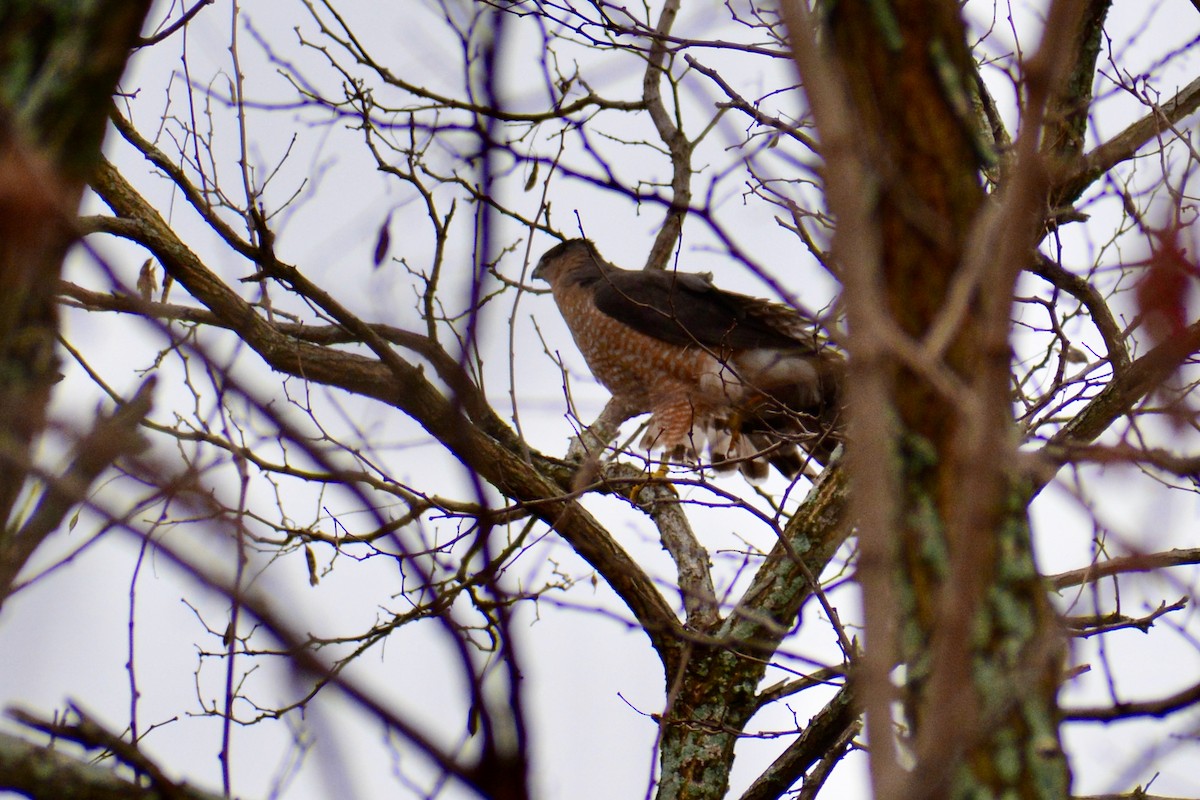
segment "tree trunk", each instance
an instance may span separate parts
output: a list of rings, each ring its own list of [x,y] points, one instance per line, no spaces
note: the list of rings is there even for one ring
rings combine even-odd
[[[32,446],[43,427],[51,390],[59,378],[56,344],[58,325],[56,296],[64,254],[75,237],[74,220],[84,187],[97,161],[112,97],[149,7],[149,0],[99,0],[78,3],[26,2],[0,5],[0,453],[0,521],[0,605],[22,565],[40,542],[21,536],[14,507],[29,472]]]
[[[1022,163],[1002,175],[1001,200],[986,199],[981,174],[993,159],[973,110],[976,80],[958,4],[949,0],[839,1],[828,6],[826,40],[852,116],[872,192],[864,216],[878,238],[877,292],[893,323],[877,344],[885,374],[883,407],[870,412],[890,419],[891,486],[896,487],[889,535],[862,553],[890,566],[883,574],[895,603],[889,628],[897,638],[893,653],[905,666],[900,696],[917,765],[907,776],[894,765],[873,765],[877,797],[1064,797],[1070,778],[1058,737],[1056,700],[1063,652],[1053,613],[1033,564],[1026,506],[1028,495],[1017,475],[1008,381],[1010,358],[1008,336],[1014,281],[1021,266],[979,250],[1006,201],[1020,224],[1009,232],[1018,260],[1028,260],[1042,228],[1045,202],[1015,170],[1041,171],[1042,164]],[[872,740],[872,759],[890,759],[891,746]],[[892,647],[874,637],[868,621],[868,647]],[[846,305],[865,301],[847,284]],[[1027,107],[1023,123],[1039,119]],[[859,231],[839,230],[839,236],[859,236]],[[888,731],[886,720],[872,732]]]

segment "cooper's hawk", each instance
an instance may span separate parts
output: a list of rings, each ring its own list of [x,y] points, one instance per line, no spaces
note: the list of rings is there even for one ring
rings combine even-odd
[[[666,458],[694,464],[706,445],[716,469],[738,468],[752,480],[766,477],[768,462],[790,478],[801,472],[806,454],[823,465],[839,440],[840,388],[844,371],[844,359],[820,339],[795,311],[783,305],[718,289],[706,275],[665,271],[626,271],[604,261],[590,240],[576,238],[552,247],[540,260],[532,275],[550,283],[555,301],[594,376],[610,391],[627,416],[651,413],[641,446],[649,451],[662,450]]]

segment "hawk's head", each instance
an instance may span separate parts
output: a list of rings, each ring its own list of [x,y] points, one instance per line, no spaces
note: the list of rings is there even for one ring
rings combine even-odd
[[[590,240],[578,238],[564,241],[547,251],[541,258],[532,273],[532,278],[544,280],[554,286],[563,280],[578,281],[590,276],[596,276],[602,269],[603,262],[595,246]]]

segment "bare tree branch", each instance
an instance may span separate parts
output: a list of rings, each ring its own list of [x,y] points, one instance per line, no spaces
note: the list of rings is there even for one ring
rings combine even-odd
[[[1200,683],[1168,696],[1155,700],[1132,702],[1117,702],[1109,706],[1089,708],[1063,708],[1063,718],[1068,721],[1077,722],[1085,721],[1096,722],[1106,722],[1143,717],[1163,717],[1193,706],[1200,701]]]
[[[1054,192],[1062,204],[1074,202],[1085,189],[1114,167],[1130,159],[1145,145],[1200,108],[1200,78],[1196,78],[1165,103],[1155,108],[1111,139],[1097,147],[1084,156],[1080,164],[1071,172],[1059,179]]]
[[[773,800],[780,797],[801,778],[810,767],[833,751],[835,742],[844,738],[848,731],[856,729],[858,724],[858,713],[853,702],[851,689],[843,687],[825,707],[815,715],[803,731],[772,764],[741,796],[741,800]]]
[[[12,735],[0,732],[0,788],[21,793],[35,800],[217,800],[222,796],[191,787],[183,783],[175,784],[175,791],[168,795],[156,787],[145,787],[117,775],[108,768],[74,758],[58,750],[34,744]]]
[[[1095,582],[1117,575],[1153,571],[1170,567],[1200,563],[1200,549],[1176,549],[1160,553],[1138,554],[1099,561],[1086,567],[1049,576],[1048,580],[1056,590]]]
[[[130,400],[120,405],[110,414],[98,420],[93,429],[76,444],[74,460],[61,477],[51,480],[42,493],[32,513],[0,549],[0,607],[8,595],[14,581],[29,558],[45,539],[59,527],[69,511],[80,503],[100,474],[122,456],[133,455],[146,445],[137,432],[138,427],[150,410],[155,382],[153,377],[145,381]]]

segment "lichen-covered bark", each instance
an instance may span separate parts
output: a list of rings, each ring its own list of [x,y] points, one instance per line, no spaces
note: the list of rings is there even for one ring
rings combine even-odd
[[[33,800],[165,800],[169,796],[157,787],[147,787],[122,777],[107,767],[70,756],[55,749],[32,744],[5,733],[0,733],[0,775],[5,776],[3,786]],[[173,800],[220,800],[222,796],[181,784],[175,784],[169,797]]]
[[[1012,421],[1006,386],[1009,364],[1007,321],[1016,269],[1004,264],[988,273],[989,261],[971,249],[992,209],[980,177],[987,156],[969,98],[975,78],[958,4],[949,0],[840,0],[829,5],[825,32],[853,113],[874,184],[870,223],[879,233],[879,279],[885,313],[914,345],[903,358],[895,347],[885,364],[891,378],[887,403],[894,414],[896,510],[891,559],[896,600],[897,655],[907,666],[901,695],[917,765],[903,780],[916,797],[1063,797],[1068,793],[1069,775],[1058,741],[1056,699],[1061,654],[1053,615],[1033,564],[1026,513],[1027,491],[1018,485],[1008,459]],[[1054,132],[1070,143],[1079,138],[1077,116],[1059,115]],[[1038,221],[1039,208],[1023,207],[1021,221]],[[1012,230],[1016,241],[1037,241],[1030,230]]]
[[[73,237],[73,218],[86,181],[98,157],[111,98],[149,6],[148,0],[97,0],[73,3],[26,0],[0,5],[0,450],[0,519],[8,521],[26,473],[30,444],[42,427],[51,388],[57,379],[55,343],[58,327],[54,296],[63,257]],[[0,539],[0,554],[7,541]]]
[[[1080,156],[1083,150],[1092,97],[1092,89],[1096,74],[1096,66],[1101,50],[1103,28],[1112,0],[1089,0],[1071,43],[1075,51],[1072,68],[1065,80],[1062,91],[1051,106],[1047,121],[1047,130],[1042,143],[1043,152],[1060,160],[1062,168],[1069,168],[1072,161]]]
[[[661,759],[662,775],[658,796],[662,800],[716,800],[725,796],[737,736],[753,711],[757,680],[735,652],[724,648],[703,647],[691,649],[669,694],[669,708],[662,721]]]
[[[819,574],[849,533],[844,516],[846,487],[844,470],[835,463],[825,472],[804,503],[792,517],[777,544],[768,555],[737,610],[692,633],[696,640],[683,642],[677,650],[662,653],[667,678],[668,702],[661,723],[661,778],[657,800],[718,800],[727,796],[737,737],[762,703],[757,691],[772,654],[793,625],[800,606],[812,596],[813,588],[808,575]],[[782,767],[774,779],[785,786],[798,779],[811,762],[798,757]],[[838,717],[840,732],[851,723],[848,717]]]

